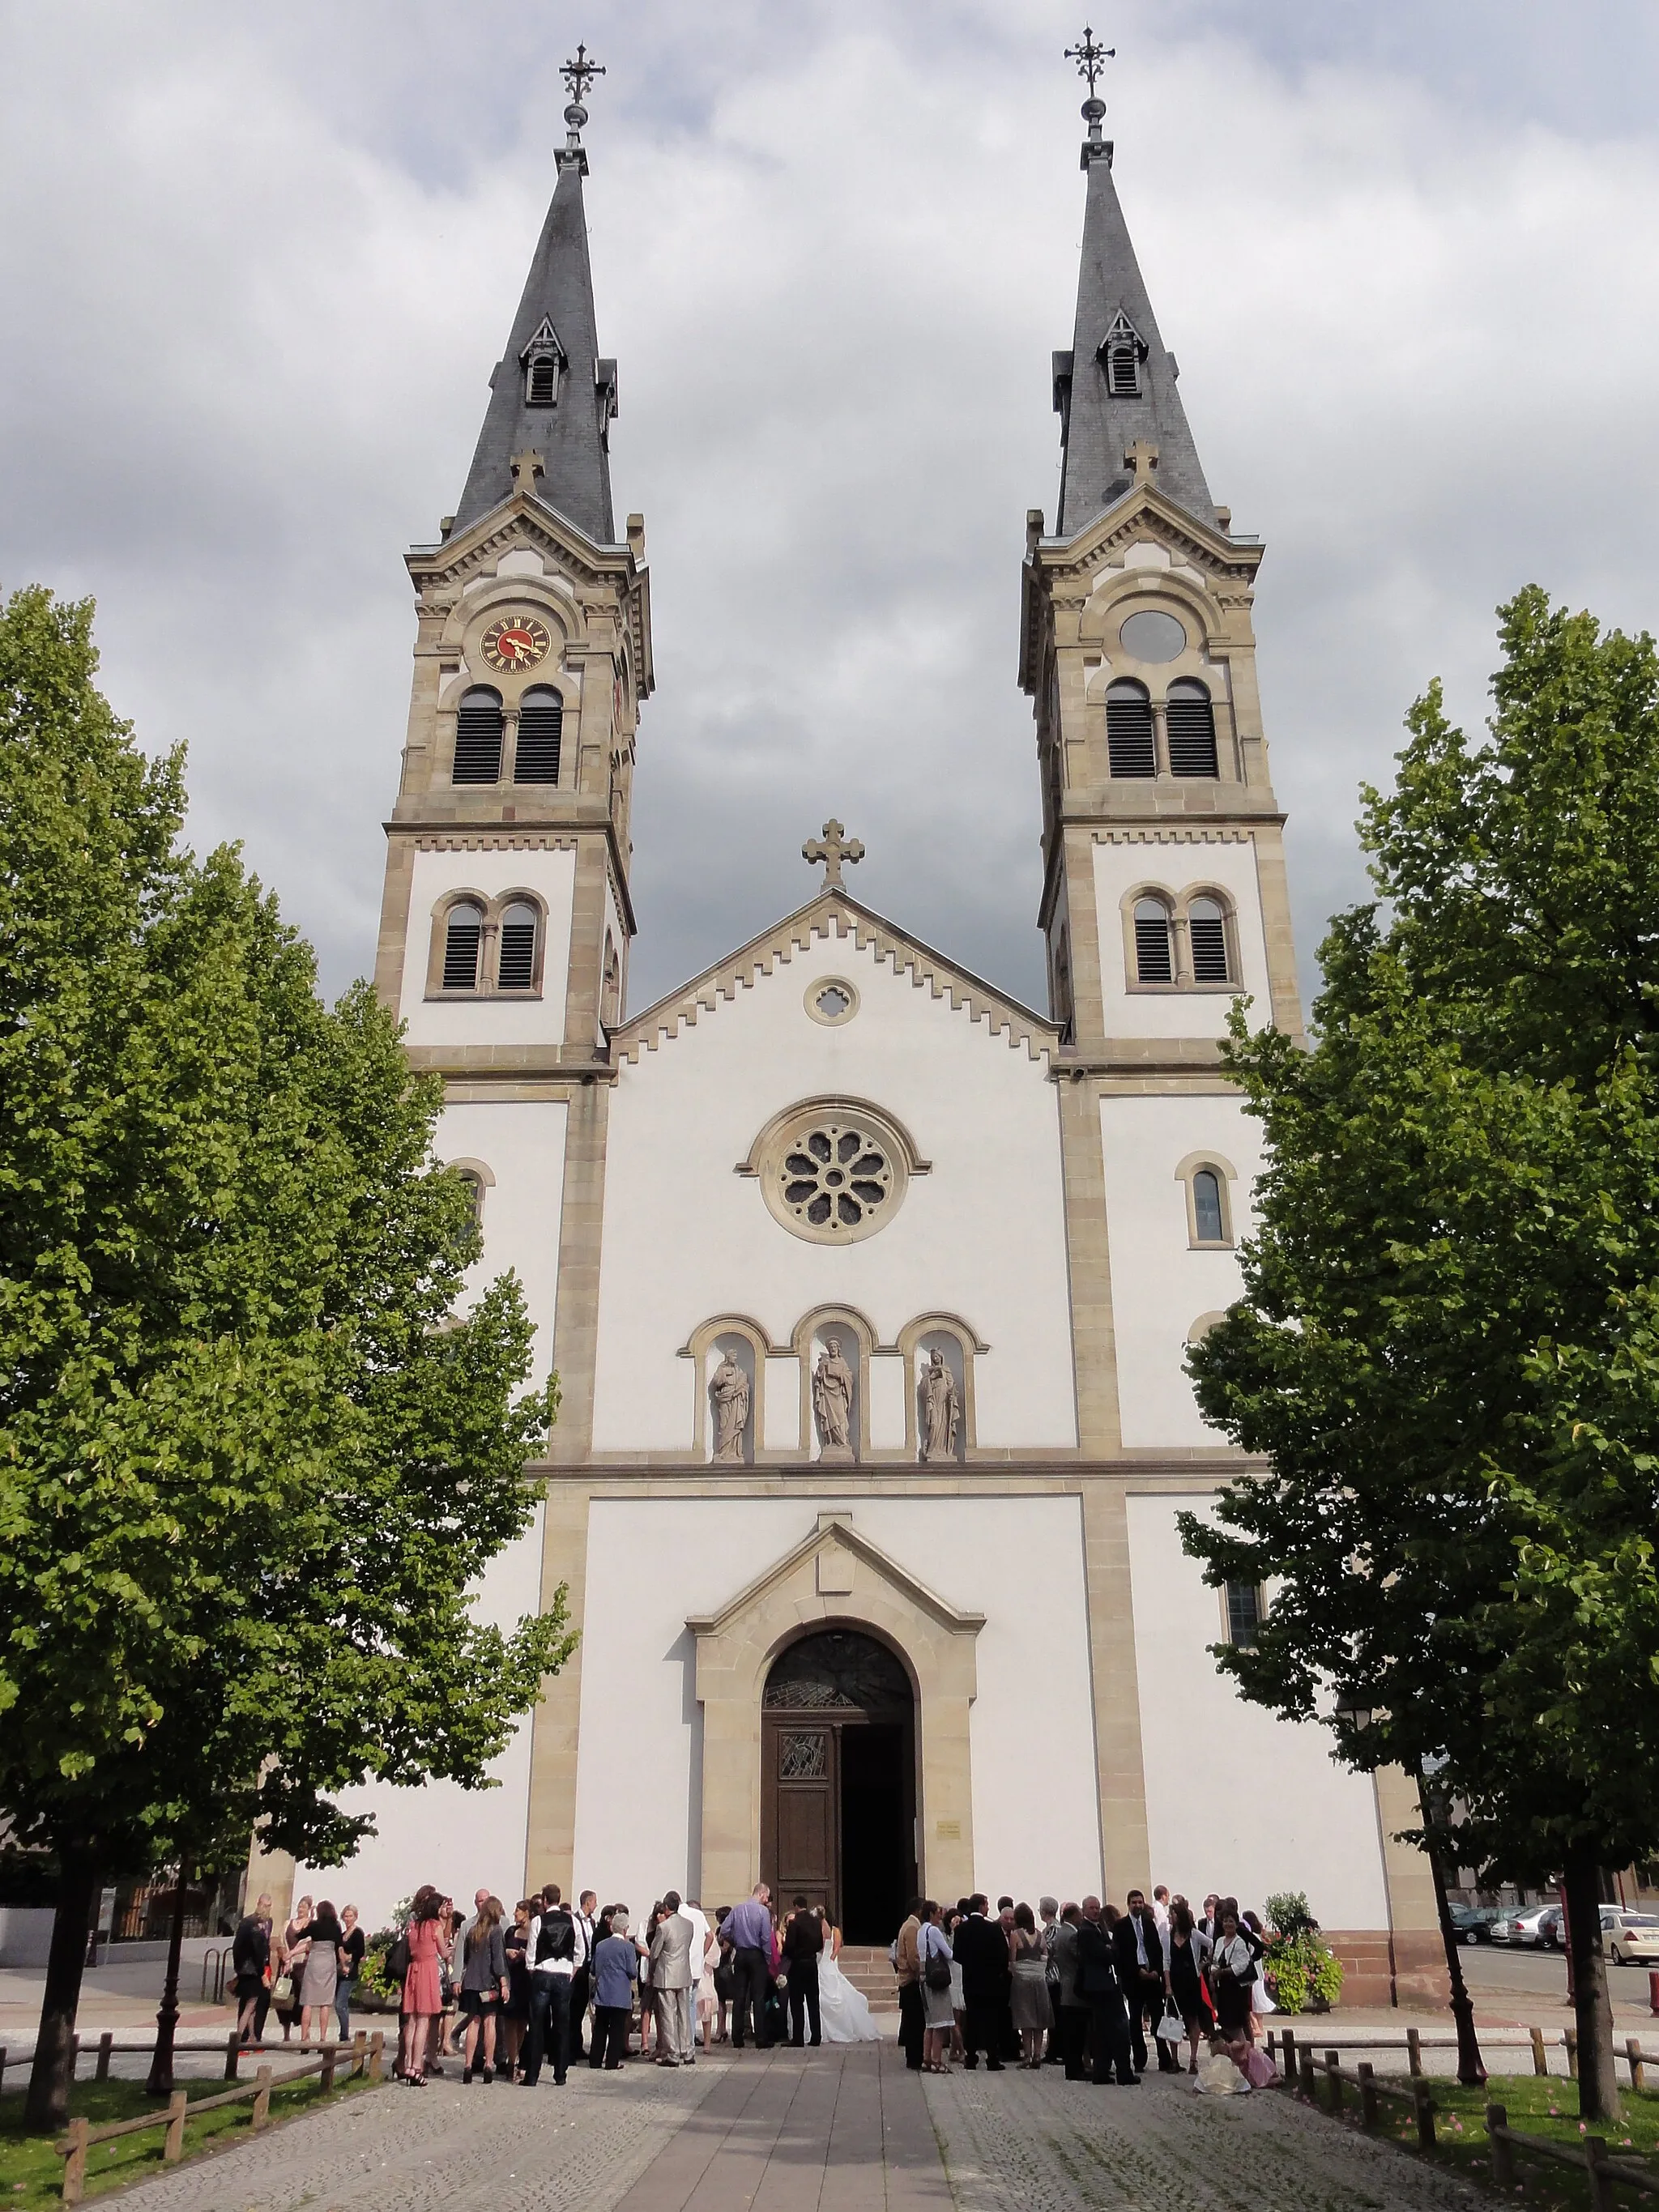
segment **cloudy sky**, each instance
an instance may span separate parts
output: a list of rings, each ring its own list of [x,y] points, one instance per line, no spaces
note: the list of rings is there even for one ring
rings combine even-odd
[[[636,824],[636,1006],[801,902],[812,884],[798,847],[834,811],[869,847],[853,887],[872,904],[1026,998],[1042,994],[1033,726],[1013,679],[1024,516],[1058,485],[1048,357],[1069,341],[1082,196],[1077,83],[1060,58],[1082,12],[1044,0],[541,0],[509,8],[459,0],[106,0],[0,4],[0,589],[33,580],[97,598],[106,689],[150,748],[187,740],[196,841],[236,837],[317,947],[331,991],[370,964],[406,702],[413,612],[400,554],[454,506],[553,175],[563,55],[585,37],[610,71],[591,99],[589,209],[602,343],[621,360],[616,509],[646,513],[659,684],[641,728]],[[1650,1],[1164,0],[1097,15],[1118,52],[1107,88],[1121,190],[1214,494],[1268,544],[1256,614],[1275,782],[1286,809],[1304,981],[1326,915],[1364,889],[1352,825],[1360,780],[1386,775],[1407,701],[1437,672],[1464,718],[1482,716],[1495,604],[1529,579],[1628,628],[1659,612],[1657,11]]]

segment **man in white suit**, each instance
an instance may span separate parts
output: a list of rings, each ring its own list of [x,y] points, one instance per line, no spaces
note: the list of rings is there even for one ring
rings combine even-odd
[[[650,1944],[650,1984],[657,2010],[659,2047],[658,2063],[665,2066],[692,2063],[693,1974],[691,1954],[694,1925],[682,1912],[680,1894],[672,1889],[664,1895],[666,1914],[658,1925]]]

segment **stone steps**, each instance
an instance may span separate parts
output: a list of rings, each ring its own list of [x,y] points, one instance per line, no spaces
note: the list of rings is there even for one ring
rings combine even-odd
[[[884,1947],[844,1944],[837,1960],[847,1980],[865,1996],[872,2011],[897,2011],[896,1982]]]

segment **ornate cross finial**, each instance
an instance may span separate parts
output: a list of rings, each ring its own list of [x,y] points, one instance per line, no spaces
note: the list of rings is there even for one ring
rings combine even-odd
[[[1080,110],[1089,130],[1083,149],[1081,166],[1086,170],[1093,161],[1103,159],[1110,167],[1113,146],[1102,137],[1101,125],[1105,113],[1105,105],[1097,94],[1097,82],[1103,72],[1103,61],[1115,57],[1115,50],[1103,48],[1095,39],[1091,27],[1086,24],[1080,44],[1065,50],[1063,58],[1076,62],[1079,75],[1086,78],[1090,92]]]
[[[1158,467],[1159,449],[1157,445],[1138,437],[1124,452],[1124,463],[1132,469],[1136,485],[1150,483]]]
[[[544,456],[539,451],[526,449],[512,456],[510,461],[515,491],[528,495],[534,495],[536,480],[544,473]]]
[[[580,130],[589,118],[583,102],[588,87],[597,77],[606,73],[605,67],[592,63],[584,43],[579,43],[575,56],[562,65],[561,73],[572,97],[563,113],[568,130],[566,147],[556,150],[556,160],[560,169],[574,163],[584,176],[587,173],[586,155],[580,141]]]
[[[864,857],[865,848],[859,839],[846,840],[843,823],[832,817],[823,825],[822,837],[803,843],[802,856],[811,864],[825,863],[826,871],[823,890],[844,889],[842,863],[856,864]]]

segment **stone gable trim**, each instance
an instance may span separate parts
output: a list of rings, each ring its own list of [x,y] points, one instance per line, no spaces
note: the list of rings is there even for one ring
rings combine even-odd
[[[1011,1049],[1024,1048],[1032,1062],[1047,1061],[1059,1049],[1059,1031],[1054,1025],[933,954],[851,900],[830,894],[812,903],[621,1028],[612,1039],[617,1059],[637,1064],[641,1049],[653,1051],[706,1012],[710,1013],[799,952],[808,951],[816,939],[850,939],[859,951],[872,950],[899,975],[908,975],[915,988],[925,988],[1005,1038]]]
[[[1194,825],[1191,827],[1163,824],[1095,830],[1092,842],[1103,844],[1246,844],[1255,842],[1251,830]]]
[[[576,850],[580,842],[574,835],[531,832],[516,834],[489,829],[438,835],[416,833],[410,841],[417,851]],[[398,825],[389,825],[397,835]]]

